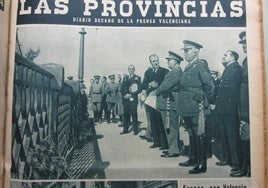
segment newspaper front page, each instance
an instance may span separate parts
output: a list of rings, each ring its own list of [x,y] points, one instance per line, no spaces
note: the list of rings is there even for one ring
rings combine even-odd
[[[16,26],[13,33],[14,43],[9,82],[13,86],[9,90],[8,126],[7,135],[9,135],[6,158],[10,167],[6,184],[13,188],[22,187],[82,187],[91,188],[95,187],[134,188],[150,187],[193,188],[247,188],[264,187],[264,133],[265,119],[264,112],[265,86],[261,42],[261,2],[245,0],[134,0],[79,0],[75,1],[63,0],[20,0],[12,5],[13,11],[17,13]]]

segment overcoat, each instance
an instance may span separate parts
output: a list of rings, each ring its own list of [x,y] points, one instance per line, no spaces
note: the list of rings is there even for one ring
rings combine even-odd
[[[147,95],[149,95],[150,92],[154,90],[154,88],[150,88],[149,85],[150,82],[155,81],[158,85],[159,86],[162,82],[163,81],[165,76],[169,71],[168,69],[161,67],[160,66],[156,72],[153,71],[153,68],[149,68],[144,74],[144,76],[142,84],[142,89],[147,91]]]
[[[177,108],[182,112],[182,116],[189,117],[194,116],[198,116],[199,112],[199,103],[198,98],[202,98],[205,104],[205,114],[209,114],[210,112],[208,108],[208,100],[209,100],[214,97],[213,96],[215,88],[215,86],[214,82],[207,65],[203,60],[197,59],[187,65],[181,78],[180,86],[179,99],[177,104]]]
[[[117,102],[117,98],[118,88],[119,88],[118,83],[108,83],[107,88],[107,93],[106,102],[112,103],[116,103]]]
[[[240,91],[241,83],[241,78],[242,70],[240,65],[236,62],[235,62],[227,66],[223,72],[219,85],[215,103],[216,106],[215,111],[217,114],[224,115],[238,115],[238,108]]]
[[[93,85],[92,83],[91,92],[92,93],[90,93],[92,97],[92,101],[93,103],[97,102],[101,102],[102,100],[102,84],[100,83],[94,83]]]
[[[174,101],[178,100],[178,92],[179,84],[182,74],[182,69],[179,67],[174,68],[174,69],[167,73],[162,83],[156,90],[157,99],[156,102],[156,107],[161,110],[174,110],[175,112],[176,108],[176,102]],[[167,109],[167,100],[169,100],[169,108]]]
[[[242,69],[242,79],[240,95],[240,119],[248,123],[249,123],[249,96],[248,79],[248,65],[247,58],[245,58],[243,62]]]
[[[130,76],[125,77],[123,80],[121,89],[123,100],[123,104],[126,105],[138,105],[138,95],[141,91],[141,77],[134,74],[130,79]],[[127,94],[130,94],[132,98],[133,99],[126,99],[123,97]],[[133,88],[137,88],[135,90],[131,89]]]

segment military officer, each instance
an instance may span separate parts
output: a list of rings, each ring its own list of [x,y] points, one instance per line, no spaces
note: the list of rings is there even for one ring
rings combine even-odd
[[[101,117],[101,110],[102,94],[102,84],[100,82],[100,77],[99,75],[95,75],[94,77],[95,81],[96,82],[92,83],[92,86],[90,90],[90,96],[92,97],[91,102],[92,100],[93,106],[94,118],[95,122],[99,122]]]
[[[231,173],[232,178],[233,177],[240,177],[245,176],[249,177],[251,176],[250,155],[250,136],[249,107],[249,101],[248,80],[248,66],[247,57],[243,60],[242,67],[242,76],[240,93],[239,102],[239,107],[240,133],[240,137],[242,141],[242,168],[237,171]],[[239,34],[240,41],[238,43],[242,45],[243,51],[246,55],[247,53],[247,47],[246,32],[244,31]]]
[[[153,145],[150,146],[150,148],[155,148],[160,147],[160,149],[166,149],[167,147],[167,140],[160,112],[157,110],[153,108],[146,104],[145,109],[148,115],[149,121],[149,125],[148,123],[146,133],[144,136],[148,135],[146,136],[147,140],[151,139],[150,138],[148,134],[150,130],[152,135],[153,141]],[[153,54],[149,56],[149,60],[152,67],[149,68],[144,74],[144,78],[142,84],[142,94],[143,92],[145,96],[147,96],[153,91],[158,88],[164,79],[165,75],[169,72],[168,69],[164,68],[159,65],[159,57],[155,54]]]
[[[123,118],[124,111],[123,107],[122,96],[121,90],[122,82],[122,74],[120,73],[118,73],[118,90],[117,94],[116,107],[116,115],[120,116],[119,117],[119,125],[117,126],[122,126]]]
[[[179,166],[194,166],[194,168],[188,172],[189,174],[193,174],[206,172],[207,168],[206,147],[206,140],[204,132],[204,127],[205,115],[209,114],[208,99],[212,98],[214,93],[215,86],[211,75],[208,67],[206,61],[199,59],[199,51],[203,46],[195,42],[188,40],[183,40],[184,48],[181,48],[184,52],[185,59],[188,63],[181,78],[180,87],[179,102],[176,109],[180,109],[186,126],[189,134],[189,142],[190,140],[189,149],[189,159],[185,162],[179,163]]]
[[[240,162],[238,154],[239,144],[239,136],[238,113],[238,105],[239,95],[241,84],[241,67],[237,61],[239,56],[236,52],[232,51],[227,51],[223,56],[222,63],[225,68],[222,75],[219,85],[215,103],[216,107],[215,108],[215,112],[218,116],[220,131],[221,139],[221,143],[224,156],[222,161],[215,163],[219,166],[228,165],[232,165],[232,171],[238,170],[240,167]]]
[[[117,97],[118,89],[119,88],[118,83],[115,83],[115,75],[113,74],[114,75],[109,75],[108,78],[110,79],[110,83],[108,83],[107,88],[107,95],[106,99],[107,107],[107,119],[108,117],[107,123],[110,123],[110,117],[112,112],[112,120],[114,124],[115,122],[115,105],[117,101]]]
[[[137,135],[138,133],[138,118],[137,111],[138,99],[138,95],[141,91],[141,77],[136,75],[135,72],[135,66],[133,65],[129,65],[128,68],[129,75],[124,78],[123,81],[121,90],[123,98],[124,111],[124,115],[123,130],[120,134],[124,134],[128,133],[130,124],[130,117],[132,117],[133,123],[133,129],[134,133],[132,134]]]
[[[107,96],[107,87],[108,85],[107,78],[106,76],[102,76],[102,80],[101,78],[102,84],[102,98],[101,107],[100,120],[102,121],[102,114],[104,111],[104,118],[103,122],[104,121],[106,120],[108,124],[108,115],[107,104],[106,100]]]
[[[159,111],[160,109],[162,119],[165,129],[165,131],[168,143],[168,147],[167,151],[164,151],[161,157],[168,157],[166,158],[175,157],[179,157],[180,153],[178,145],[179,131],[178,123],[179,118],[178,116],[179,112],[176,111],[176,104],[175,100],[177,100],[178,96],[178,90],[179,84],[182,74],[182,70],[180,66],[181,61],[183,61],[183,58],[173,52],[169,51],[169,57],[166,58],[167,60],[168,67],[171,71],[166,74],[164,79],[160,86],[156,89],[155,93],[157,96],[156,106]]]

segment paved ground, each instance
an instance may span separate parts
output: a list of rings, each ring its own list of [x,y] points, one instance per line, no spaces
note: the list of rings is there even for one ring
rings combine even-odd
[[[139,136],[144,134],[146,125],[145,113],[144,110],[139,108],[139,119],[141,122],[139,135],[133,136],[135,135],[131,132],[129,134],[121,135],[119,134],[123,129],[113,122],[109,124],[105,123],[95,125],[96,133],[103,136],[98,142],[101,155],[103,161],[107,161],[110,163],[105,170],[106,179],[154,179],[159,178],[163,179],[182,178],[204,178],[211,177],[222,178],[229,177],[230,167],[219,167],[214,164],[218,159],[214,156],[208,160],[208,169],[206,173],[195,175],[188,175],[188,170],[192,168],[178,167],[178,163],[188,160],[184,155],[177,158],[160,158],[161,152],[159,149],[153,149],[149,148],[152,143],[149,143],[139,138]],[[181,134],[181,139],[183,139],[186,145],[187,143],[188,145],[187,134],[183,129],[180,130]]]

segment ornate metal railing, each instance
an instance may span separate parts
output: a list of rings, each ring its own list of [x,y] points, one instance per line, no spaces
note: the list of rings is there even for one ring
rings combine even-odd
[[[56,178],[65,168],[64,160],[73,147],[77,144],[77,136],[78,122],[75,115],[77,112],[73,101],[75,95],[72,87],[64,83],[64,67],[54,64],[48,64],[40,66],[26,59],[17,53],[15,57],[13,100],[12,111],[13,111],[12,124],[12,176],[16,178],[32,179],[33,178],[54,178],[47,174],[51,173]]]

